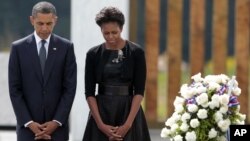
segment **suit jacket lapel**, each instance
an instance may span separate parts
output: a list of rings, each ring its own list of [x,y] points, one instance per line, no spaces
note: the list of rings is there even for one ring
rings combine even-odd
[[[50,43],[48,47],[48,54],[45,66],[44,77],[44,86],[47,83],[48,79],[54,65],[53,66],[54,62],[54,61],[56,57],[57,49],[58,49],[56,45],[56,39],[53,35],[52,33],[50,40]]]
[[[31,35],[30,36],[27,41],[28,45],[27,47],[27,51],[32,59],[31,60],[32,64],[34,67],[34,68],[39,80],[40,80],[41,83],[43,83],[43,78],[41,68],[40,61],[38,56],[37,47],[34,35],[33,34]]]

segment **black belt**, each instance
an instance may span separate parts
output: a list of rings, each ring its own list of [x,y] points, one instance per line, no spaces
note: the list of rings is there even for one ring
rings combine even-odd
[[[125,96],[130,95],[129,91],[130,87],[126,85],[124,86],[125,85],[119,86],[109,85],[105,85],[99,84],[98,90],[98,94],[103,95],[123,95]]]

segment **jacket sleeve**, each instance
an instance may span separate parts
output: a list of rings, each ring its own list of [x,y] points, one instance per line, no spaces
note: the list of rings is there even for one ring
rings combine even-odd
[[[96,83],[95,68],[94,53],[90,51],[89,51],[86,56],[85,69],[85,97],[88,98],[90,96],[95,96],[95,89]]]
[[[135,94],[144,95],[145,86],[146,76],[146,64],[145,55],[144,51],[140,48],[137,48],[134,53],[135,53],[134,56],[135,60],[134,58],[135,65],[134,63],[134,92]]]
[[[32,120],[31,116],[29,112],[26,104],[24,99],[23,92],[21,70],[20,65],[21,65],[19,61],[17,46],[12,44],[11,49],[9,60],[8,69],[8,76],[9,92],[12,105],[16,116],[17,122],[19,125],[23,125]]]
[[[63,89],[63,94],[60,100],[57,111],[54,117],[54,120],[56,120],[63,124],[65,124],[65,121],[66,123],[69,116],[74,99],[76,91],[77,79],[77,66],[74,52],[74,48],[73,43],[70,43],[69,47],[67,52],[65,65],[64,70]]]

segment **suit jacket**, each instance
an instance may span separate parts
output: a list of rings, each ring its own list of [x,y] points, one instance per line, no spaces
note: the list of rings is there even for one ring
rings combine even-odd
[[[146,64],[145,55],[143,50],[139,45],[134,43],[130,41],[126,41],[127,46],[122,49],[125,59],[124,57],[124,62],[122,66],[122,70],[121,77],[125,82],[131,82],[132,87],[133,89],[133,93],[136,94],[144,95],[146,76]],[[86,98],[90,96],[94,96],[95,94],[95,89],[96,83],[101,84],[102,82],[102,78],[104,66],[108,60],[109,57],[107,52],[104,46],[104,44],[100,44],[100,45],[93,47],[87,52],[85,68],[85,94]]]
[[[44,77],[42,74],[40,63],[37,50],[35,38],[33,34],[12,43],[12,46],[9,61],[9,91],[12,104],[17,120],[17,137],[18,141],[27,141],[34,140],[34,135],[29,128],[25,128],[24,124],[32,120],[39,123],[43,123],[47,121],[56,120],[63,124],[52,134],[52,140],[61,141],[68,140],[69,129],[68,128],[68,119],[69,115],[75,95],[76,87],[76,82],[77,68],[73,46],[73,43],[65,39],[54,34],[51,35],[48,51],[48,55],[45,66]]]

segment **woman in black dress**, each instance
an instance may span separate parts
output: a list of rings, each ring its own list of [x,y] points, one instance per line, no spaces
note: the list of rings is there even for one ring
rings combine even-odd
[[[97,24],[100,26],[105,42],[90,49],[87,53],[85,71],[85,94],[90,110],[89,116],[83,139],[83,141],[117,141],[121,140],[126,141],[150,141],[150,137],[146,121],[143,110],[141,107],[141,102],[143,98],[144,94],[146,75],[146,65],[144,51],[136,44],[121,37],[124,21],[124,15],[120,10],[114,7],[105,7],[97,14],[95,19]],[[96,91],[96,84],[98,85],[97,90],[97,95],[95,95]]]

